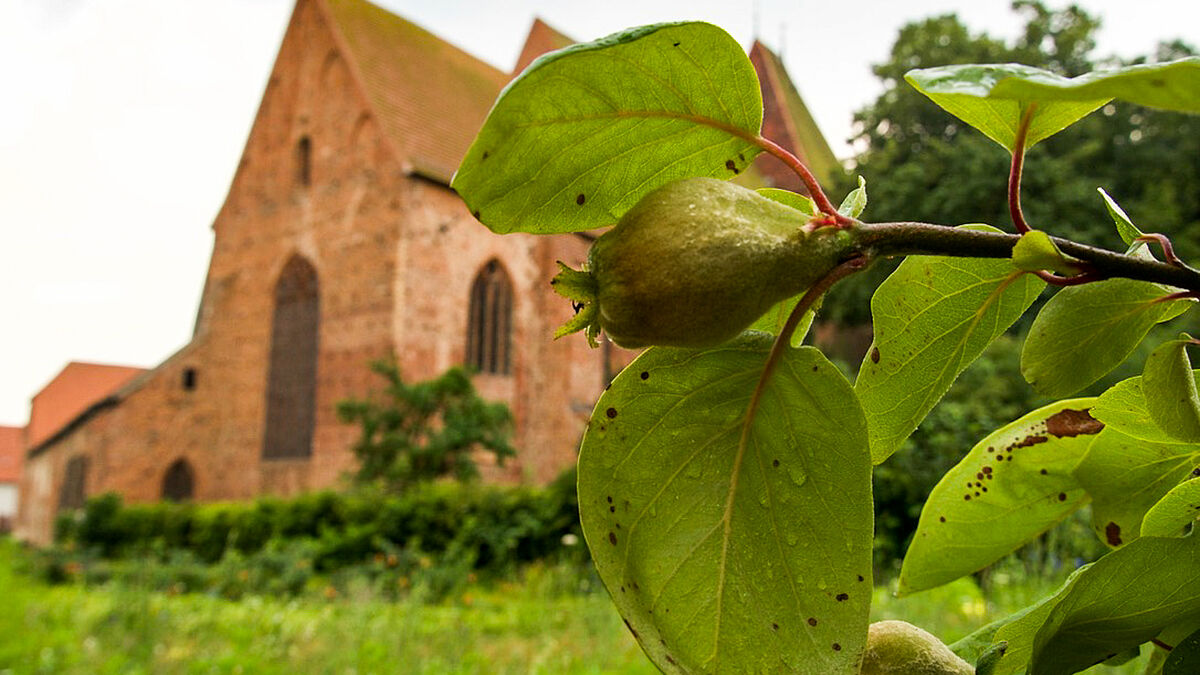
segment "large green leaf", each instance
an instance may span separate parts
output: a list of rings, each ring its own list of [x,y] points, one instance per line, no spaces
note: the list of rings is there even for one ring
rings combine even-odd
[[[1092,498],[1092,525],[1098,537],[1112,547],[1122,546],[1138,538],[1145,513],[1176,485],[1190,473],[1200,455],[1200,445],[1152,443],[1123,434],[1111,428],[1105,428],[1096,438],[1087,454],[1074,471],[1076,479]]]
[[[836,368],[812,347],[787,351],[763,390],[755,416],[747,423],[747,411],[769,348],[769,337],[752,334],[708,352],[653,347],[628,366],[599,400],[579,457],[579,505],[584,532],[599,572],[623,617],[646,653],[665,672],[716,673],[787,672],[823,674],[854,673],[865,642],[870,597],[872,519],[870,465],[864,419],[850,386]]]
[[[877,289],[871,301],[874,341],[860,368],[855,388],[868,417],[873,461],[878,464],[894,453],[951,386],[956,377],[1030,306],[1045,285],[1036,277],[1015,272],[1009,260],[916,256],[909,257]],[[988,231],[997,231],[984,225],[963,226]]]
[[[1063,289],[1047,302],[1033,323],[1022,351],[1021,370],[1026,379],[1038,392],[1050,397],[1061,397],[1073,394],[1106,374],[1126,359],[1155,324],[1173,318],[1189,308],[1189,302],[1183,300],[1161,301],[1171,290],[1157,284],[1120,278],[1115,278]]]
[[[1103,426],[1087,413],[1095,399],[1077,399],[1057,402],[1026,415],[988,435],[939,481],[927,500],[901,570],[899,592],[903,594],[938,586],[987,566],[1050,528],[1088,499],[1071,473]]]
[[[1100,396],[1091,412],[1093,416],[1105,423],[1107,427],[1132,437],[1157,443],[1177,443],[1176,439],[1158,427],[1149,413],[1142,387],[1142,376],[1137,376],[1122,381],[1111,387]],[[1193,378],[1200,378],[1200,371],[1193,371]]]
[[[1036,71],[997,81],[988,94],[992,97],[1015,100],[1047,102],[1082,102],[1103,99],[1117,99],[1144,106],[1187,112],[1200,112],[1200,57],[1192,57],[1166,63],[1132,65],[1114,69],[1091,72],[1074,78],[1067,78],[1045,71]]]
[[[1009,150],[1013,150],[1022,115],[1030,102],[1037,101],[1026,136],[1027,148],[1069,126],[1108,101],[1112,95],[1098,95],[1085,100],[1049,100],[1004,96],[994,93],[997,84],[1012,78],[1028,79],[1054,75],[1044,70],[1017,64],[979,64],[947,66],[909,71],[904,77],[909,83],[940,106]]]
[[[1145,537],[1103,557],[1080,575],[1049,613],[1034,641],[1031,675],[1065,675],[1077,672],[1152,639],[1168,626],[1200,615],[1200,537],[1170,538]]]
[[[1156,425],[1177,440],[1192,442],[1200,441],[1200,397],[1186,349],[1194,342],[1185,334],[1182,339],[1170,341],[1159,346],[1148,356],[1144,366],[1142,389],[1148,412]]]
[[[1188,527],[1200,516],[1200,481],[1195,480],[1197,474],[1195,468],[1188,479],[1175,486],[1146,512],[1142,522],[1140,532],[1141,536],[1181,536],[1191,531]]]
[[[478,219],[496,232],[521,231],[539,233],[579,231],[612,224],[646,193],[672,180],[696,176],[729,178],[746,168],[758,150],[750,141],[759,133],[762,119],[761,95],[755,70],[737,42],[717,26],[695,22],[645,26],[555,52],[538,60],[502,92],[451,183]]]
[[[1024,673],[1032,656],[1034,640],[1038,631],[1051,611],[1085,570],[1086,566],[1074,571],[1059,589],[1053,594],[1044,598],[1036,604],[1025,608],[1009,616],[991,623],[952,645],[951,649],[964,658],[969,654],[982,655],[990,644],[1007,643],[1002,657],[992,666],[992,675],[1011,675],[1015,673]]]
[[[1162,675],[1194,675],[1200,671],[1200,631],[1196,631],[1174,646],[1174,648],[1166,658],[1162,670]]]

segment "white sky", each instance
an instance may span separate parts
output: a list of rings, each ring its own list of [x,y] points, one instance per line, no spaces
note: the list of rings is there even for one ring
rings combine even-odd
[[[72,359],[151,367],[188,342],[212,245],[210,226],[228,188],[292,7],[292,0],[0,0],[0,425],[24,425],[30,397]],[[852,113],[880,93],[869,66],[884,60],[901,24],[926,16],[954,11],[974,30],[1011,38],[1023,23],[1004,0],[800,0],[567,2],[563,0],[383,0],[379,3],[504,70],[511,69],[534,15],[578,40],[592,39],[632,25],[668,20],[703,19],[722,26],[747,46],[756,34],[784,57],[794,81],[836,152],[845,156]],[[1177,37],[1200,47],[1200,4],[1194,0],[1082,0],[1078,3],[1104,20],[1097,54],[1148,54],[1158,41]]]

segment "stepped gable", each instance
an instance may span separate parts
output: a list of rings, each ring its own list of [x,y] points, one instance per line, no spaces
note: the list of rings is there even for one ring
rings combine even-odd
[[[577,42],[553,28],[539,18],[535,18],[516,64],[512,72],[513,77],[519,74],[537,58],[546,53],[567,47]]]
[[[483,122],[493,102],[508,79],[508,74],[489,65],[410,22],[365,0],[322,0],[337,30],[335,36],[352,66],[381,128],[394,146],[400,160],[415,173],[447,183]]]
[[[749,56],[759,76],[764,102],[764,118],[763,135],[795,153],[810,169],[820,182],[826,183],[843,172],[842,167],[815,122],[778,56],[756,39]],[[771,178],[775,186],[805,192],[798,180],[787,168],[772,158],[761,156],[755,164],[762,173]]]

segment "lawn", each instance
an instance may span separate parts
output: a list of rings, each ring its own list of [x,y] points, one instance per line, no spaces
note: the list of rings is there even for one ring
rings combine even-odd
[[[248,597],[235,601],[198,593],[176,594],[144,591],[128,583],[115,582],[96,587],[71,584],[50,586],[21,572],[26,554],[10,541],[0,542],[0,674],[57,673],[431,673],[654,673],[603,592],[573,568],[534,565],[512,582],[470,585],[450,599],[432,605],[415,599],[387,601],[369,594],[317,588],[294,599]],[[993,574],[991,599],[985,601],[977,585],[968,579],[906,599],[894,599],[885,587],[875,589],[873,618],[905,618],[950,641],[1029,603],[1060,580],[1018,581],[1020,574]],[[1098,668],[1097,673],[1140,673],[1133,665],[1121,670]]]

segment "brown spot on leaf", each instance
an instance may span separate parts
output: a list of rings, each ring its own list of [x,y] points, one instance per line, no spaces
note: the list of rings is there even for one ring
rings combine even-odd
[[[608,503],[611,504],[613,503],[613,499],[611,496],[607,496],[607,498],[606,498]]]
[[[472,213],[473,217],[477,220],[481,220],[481,215],[479,210],[474,210]]]
[[[586,199],[584,193],[579,193],[581,194],[578,194],[575,200],[577,204],[578,205],[582,205],[585,203]]]
[[[778,629],[779,631],[779,627],[778,623],[774,623],[773,621],[772,625],[772,629],[777,631]]]
[[[615,513],[616,509],[616,507],[615,506],[611,506],[609,507],[610,513]]]
[[[772,463],[773,467],[779,467],[780,465],[780,460],[776,459],[774,459]]]
[[[640,373],[640,377],[643,381],[648,379],[649,375],[648,371],[643,371]]]
[[[977,479],[982,480],[984,477],[984,473],[981,471],[976,474]]]
[[[878,347],[873,347],[870,354],[871,361],[876,364],[878,364],[880,360],[880,353]]]
[[[983,466],[982,469],[982,473],[985,474],[991,474],[993,469],[989,466]]]
[[[1064,493],[1060,493],[1058,494],[1058,498],[1059,502],[1066,501],[1067,497],[1068,496]]]
[[[1109,522],[1105,528],[1105,534],[1108,544],[1115,547],[1122,545],[1121,532],[1121,527],[1114,522]]]
[[[964,500],[966,501],[970,501],[971,497],[969,494],[965,494],[967,495],[964,495]]]
[[[677,665],[675,660],[674,660],[669,654],[664,657],[666,661],[672,665]],[[678,47],[678,43],[674,43],[677,45]]]
[[[843,601],[848,600],[849,597],[847,593],[839,593],[835,598],[838,602],[842,602]]]
[[[863,582],[865,580],[863,575],[857,575],[857,579],[859,582]]]
[[[1088,410],[1081,410],[1065,409],[1047,418],[1046,423],[1047,433],[1057,437],[1075,437],[1081,435],[1093,435],[1098,433],[1104,428],[1104,424],[1090,415]]]
[[[939,519],[940,522],[944,523],[946,522],[946,518],[943,516],[939,517]]]
[[[615,533],[610,531],[608,535],[608,538],[611,544],[615,546],[617,545],[617,539]]]
[[[809,625],[814,627],[818,624],[818,620],[815,617],[811,617],[807,619],[808,626]]]
[[[617,417],[618,413],[616,409],[610,406],[606,411],[606,416],[610,419]]]
[[[739,174],[739,171],[734,160],[731,159],[726,161],[725,168],[731,171],[735,174]]]
[[[1008,447],[1007,451],[1012,452],[1013,449],[1028,447],[1041,443],[1048,442],[1048,437],[1041,435],[1028,435],[1023,440]]]
[[[1040,474],[1043,475],[1048,475],[1048,470],[1043,468],[1043,469],[1040,470]]]
[[[484,150],[482,154],[481,159],[484,160],[488,159],[489,155],[490,155],[489,151]]]
[[[831,648],[835,651],[840,651],[842,648],[840,644],[838,643],[833,643]]]
[[[627,619],[623,619],[624,622],[631,634],[637,639],[639,636],[636,630],[632,626]]]

